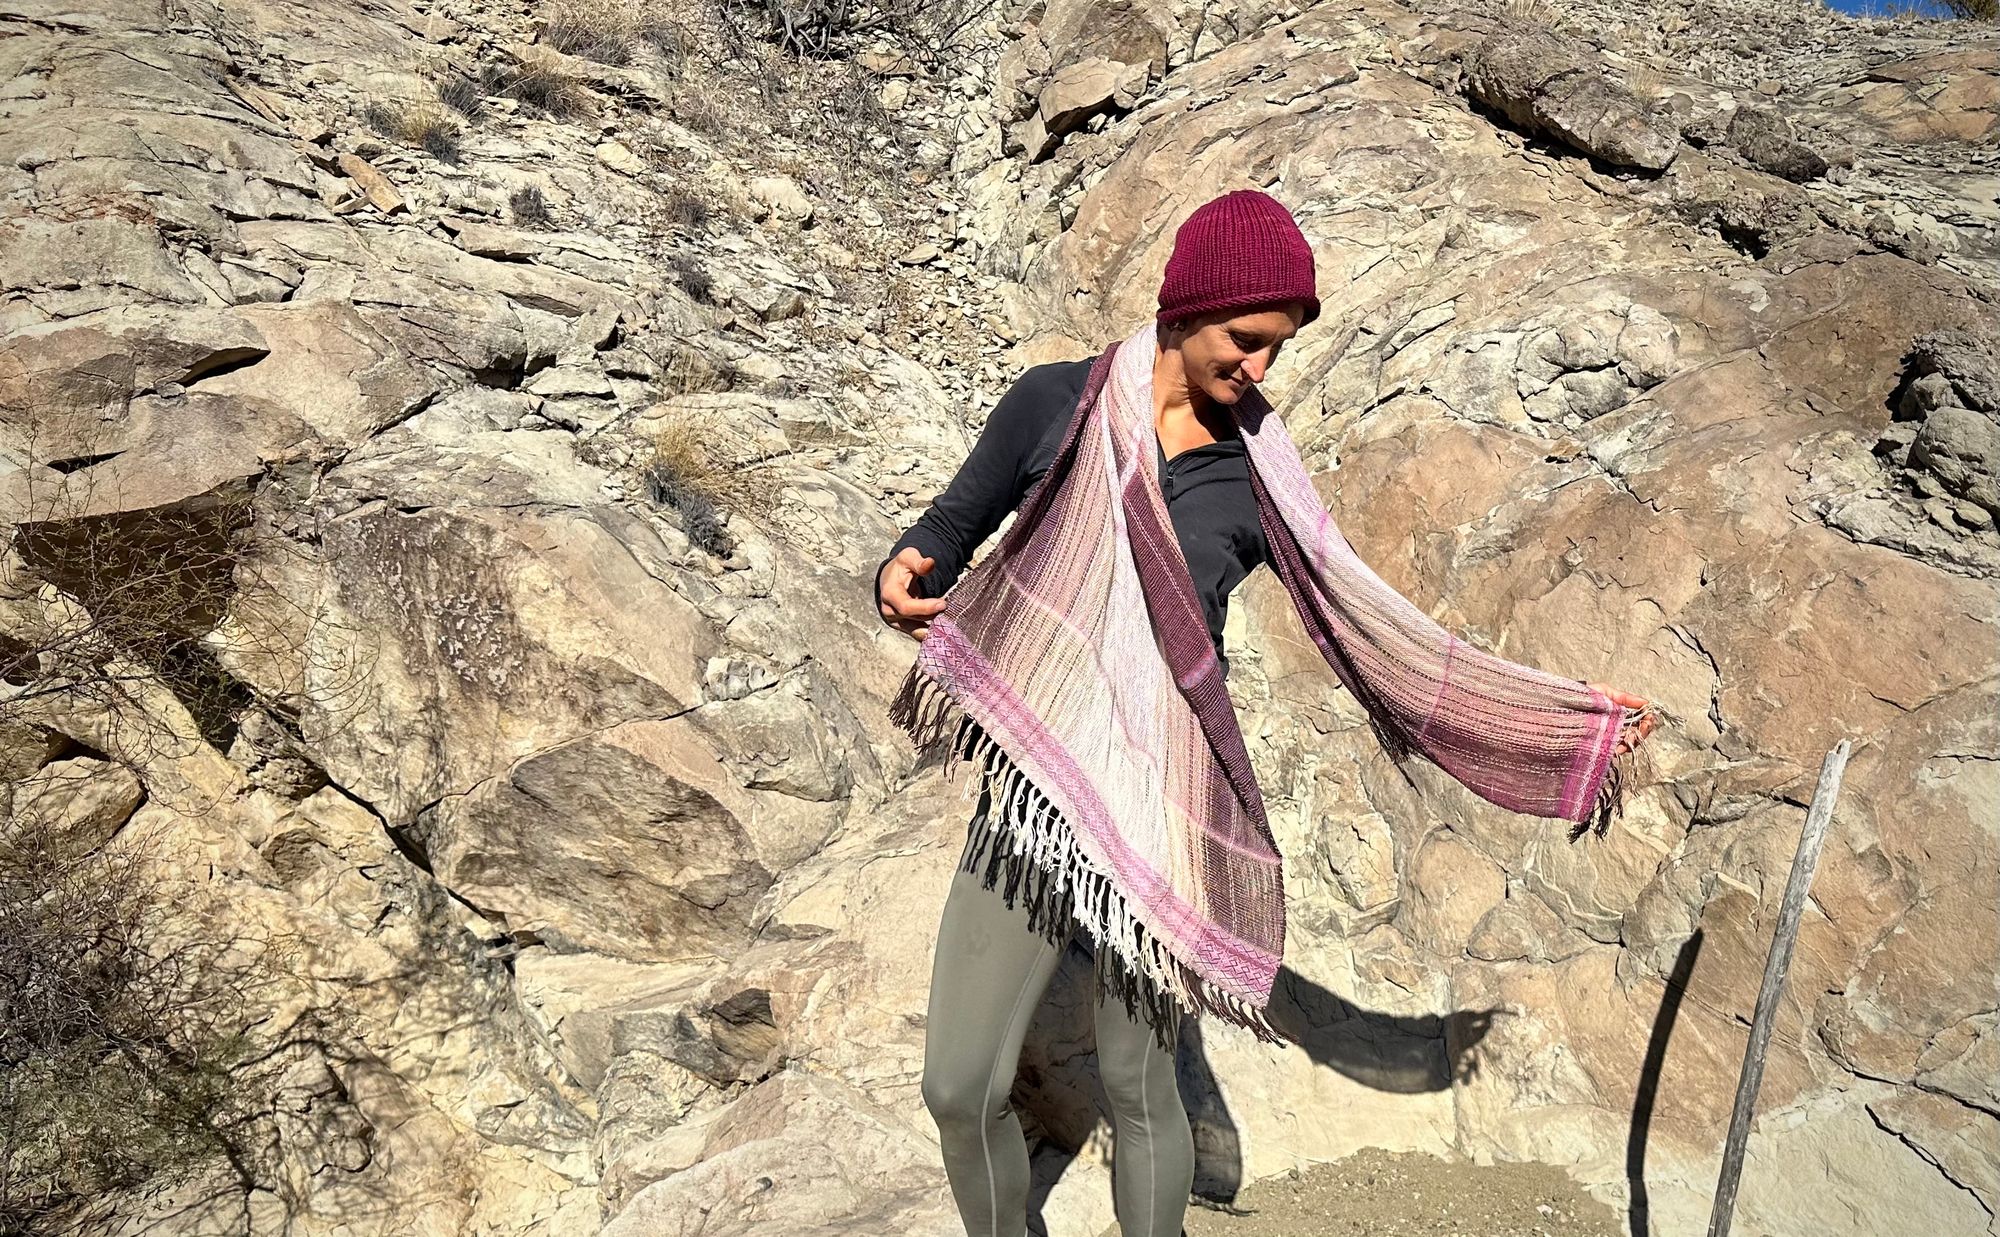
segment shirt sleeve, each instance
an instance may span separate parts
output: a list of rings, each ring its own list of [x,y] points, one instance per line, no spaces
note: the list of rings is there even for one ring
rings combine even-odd
[[[893,545],[883,565],[909,545],[935,560],[933,571],[914,580],[913,591],[923,597],[940,597],[956,581],[974,553],[1026,496],[1035,450],[1057,420],[1069,412],[1075,396],[1057,379],[1061,366],[1038,366],[1024,374],[996,403],[975,444],[949,484],[911,528]],[[879,582],[882,563],[878,564],[875,583],[877,612],[880,604]]]

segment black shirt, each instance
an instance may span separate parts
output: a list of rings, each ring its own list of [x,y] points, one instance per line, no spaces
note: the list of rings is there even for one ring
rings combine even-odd
[[[977,548],[997,529],[1054,461],[1094,358],[1031,367],[998,401],[971,452],[946,489],[896,543],[884,563],[909,545],[937,561],[931,573],[913,579],[912,592],[925,597],[940,596],[956,581]],[[1229,592],[1268,555],[1251,488],[1245,443],[1234,434],[1227,438],[1188,449],[1168,460],[1156,442],[1161,490],[1219,658]]]

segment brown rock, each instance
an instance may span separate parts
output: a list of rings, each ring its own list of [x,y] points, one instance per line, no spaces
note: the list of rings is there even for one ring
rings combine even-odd
[[[1427,841],[1413,859],[1406,880],[1406,901],[1396,923],[1413,941],[1447,956],[1463,951],[1475,925],[1507,897],[1506,879],[1500,868],[1479,852],[1446,832]]]
[[[1101,57],[1093,57],[1057,70],[1038,95],[1038,112],[1049,136],[1057,137],[1081,127],[1090,118],[1105,110],[1129,108],[1145,83],[1146,71],[1143,65],[1124,64]]]
[[[268,341],[242,315],[220,309],[126,306],[28,327],[0,338],[0,418],[12,432],[34,439],[43,461],[112,453],[125,449],[132,426],[125,414],[134,396],[168,384],[185,387],[213,373],[260,360],[268,353]]]
[[[336,158],[342,171],[355,181],[372,206],[382,214],[390,215],[407,209],[405,201],[385,176],[369,162],[358,155],[342,152]]]
[[[444,224],[454,235],[460,248],[477,256],[506,261],[522,261],[535,258],[543,252],[543,246],[533,235],[512,229],[470,220],[448,221]]]
[[[1048,47],[1051,67],[1057,71],[1098,58],[1142,68],[1149,77],[1166,72],[1170,42],[1177,33],[1175,16],[1157,0],[1054,0],[1039,27],[1040,39]]]
[[[52,761],[5,789],[6,823],[0,825],[0,839],[25,827],[45,831],[54,852],[40,856],[49,864],[79,862],[98,850],[124,825],[144,799],[144,788],[133,772],[120,764],[95,758],[82,757]]]
[[[848,1231],[945,1237],[964,1228],[949,1200],[933,1144],[918,1135],[907,1121],[871,1102],[855,1088],[819,1074],[785,1072],[767,1080],[690,1135],[700,1140],[687,1168],[639,1191],[604,1230],[605,1237],[743,1237],[770,1230],[776,1218],[809,1215]]]

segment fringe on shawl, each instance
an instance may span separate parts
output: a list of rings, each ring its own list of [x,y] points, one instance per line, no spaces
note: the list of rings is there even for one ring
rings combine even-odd
[[[1599,838],[1604,837],[1612,821],[1623,814],[1625,802],[1629,795],[1628,782],[1636,776],[1645,778],[1639,785],[1649,785],[1656,781],[1650,750],[1642,740],[1625,752],[1615,755],[1598,789],[1590,811],[1584,821],[1572,823],[1567,839],[1574,844],[1587,831]],[[1621,729],[1635,725],[1643,718],[1658,718],[1662,716],[1657,706],[1649,702],[1644,709],[1625,708]]]
[[[1094,946],[1094,982],[1098,991],[1118,998],[1136,1021],[1143,1017],[1164,1049],[1172,1052],[1181,1014],[1208,1013],[1248,1030],[1263,1042],[1284,1043],[1288,1039],[1269,1023],[1265,1009],[1220,988],[1183,963],[1138,921],[1116,885],[1077,847],[1071,825],[997,743],[959,709],[946,693],[913,666],[891,708],[891,720],[911,733],[923,759],[945,750],[947,779],[960,758],[979,762],[979,776],[965,784],[968,798],[976,788],[988,795],[987,810],[975,818],[960,868],[979,875],[983,888],[999,888],[1009,907],[1025,902],[1030,928],[1061,948],[1080,930]]]
[[[1614,756],[1584,820],[1571,822],[1567,837],[1572,844],[1588,832],[1598,838],[1604,837],[1611,823],[1622,816],[1632,780],[1637,777],[1641,787],[1656,782],[1650,748],[1640,741],[1632,749]],[[1364,706],[1364,713],[1371,728],[1398,771],[1413,789],[1419,789],[1406,767],[1412,759],[1423,759],[1422,755],[1395,726],[1385,721],[1386,711]],[[1655,703],[1650,702],[1642,709],[1624,708],[1621,731],[1636,724],[1642,718],[1663,719],[1665,715]]]
[[[968,797],[975,788],[990,792],[989,810],[975,820],[962,867],[975,872],[984,855],[983,887],[992,889],[1004,878],[1003,896],[1011,907],[1026,896],[1030,928],[1062,947],[1079,928],[1095,946],[1095,984],[1121,999],[1135,1020],[1141,1011],[1169,1052],[1180,1012],[1209,1013],[1251,1031],[1261,1042],[1288,1042],[1269,1022],[1265,1010],[1217,987],[1181,962],[1135,919],[1118,888],[1076,847],[1069,824],[1033,783],[919,666],[913,663],[890,707],[890,719],[911,736],[922,764],[943,753],[947,780],[961,757],[980,761],[981,777],[965,786]],[[1613,758],[1585,821],[1571,823],[1570,842],[1591,831],[1600,839],[1623,812],[1629,779],[1652,766],[1644,742]],[[1399,766],[1413,751],[1390,726],[1376,725],[1375,730]],[[1661,712],[1650,703],[1644,710],[1625,709],[1624,727]]]

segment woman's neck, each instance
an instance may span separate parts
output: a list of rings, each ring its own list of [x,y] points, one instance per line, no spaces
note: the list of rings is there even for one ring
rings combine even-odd
[[[1199,386],[1188,381],[1182,351],[1163,347],[1157,339],[1152,385],[1154,424],[1163,450],[1170,458],[1183,450],[1219,440],[1229,434],[1232,421],[1230,411],[1214,402]]]

